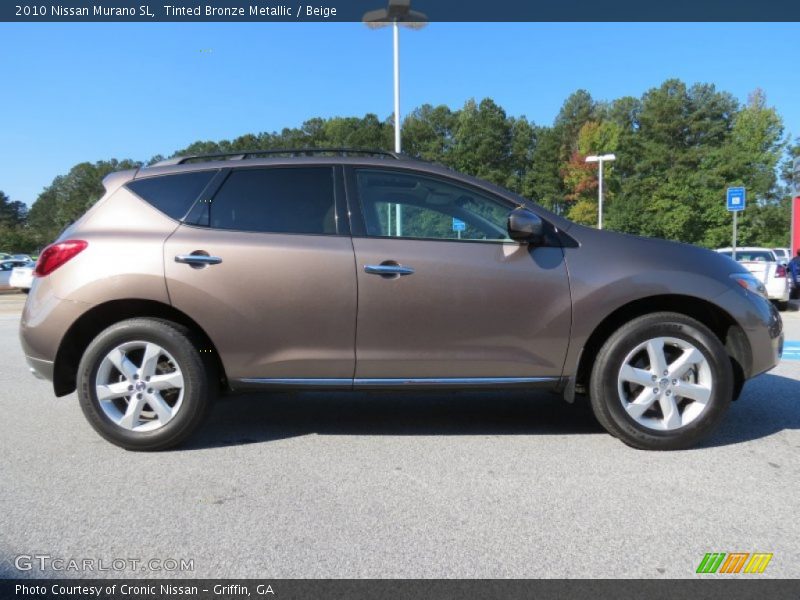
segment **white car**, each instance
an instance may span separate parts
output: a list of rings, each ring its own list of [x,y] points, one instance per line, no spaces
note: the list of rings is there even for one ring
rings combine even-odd
[[[10,281],[12,273],[15,268],[27,266],[33,264],[29,261],[17,260],[2,260],[0,263],[0,290],[7,290],[12,289],[15,287]]]
[[[788,248],[774,248],[772,249],[776,256],[779,262],[783,264],[787,264],[792,257],[791,254],[791,250]]]
[[[742,247],[736,249],[736,259],[765,285],[769,299],[775,301],[782,310],[786,307],[790,296],[790,283],[787,271],[786,265],[782,263],[771,248],[755,247]],[[732,253],[732,248],[720,248],[716,251],[730,257]]]
[[[35,262],[30,261],[21,266],[17,266],[13,268],[9,279],[9,285],[13,288],[21,289],[23,292],[28,293],[32,285],[33,279],[33,272],[35,268]]]

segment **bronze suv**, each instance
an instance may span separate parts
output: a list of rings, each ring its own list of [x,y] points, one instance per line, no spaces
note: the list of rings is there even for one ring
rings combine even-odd
[[[582,227],[493,184],[394,153],[338,149],[258,152],[174,158],[149,167],[115,173],[105,178],[106,195],[41,254],[21,323],[21,342],[33,373],[51,380],[57,397],[76,391],[88,421],[106,440],[132,450],[160,450],[183,442],[199,425],[216,395],[233,390],[515,388],[552,390],[572,402],[576,394],[588,396],[597,419],[610,433],[638,449],[675,449],[693,445],[716,426],[746,380],[776,366],[783,344],[782,324],[762,285],[732,259],[698,247]]]

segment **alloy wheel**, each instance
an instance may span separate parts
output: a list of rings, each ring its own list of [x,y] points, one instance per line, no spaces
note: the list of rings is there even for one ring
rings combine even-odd
[[[156,343],[143,341],[130,341],[113,348],[101,361],[95,380],[95,391],[99,405],[106,416],[119,427],[136,432],[146,432],[161,428],[171,421],[181,408],[185,391],[183,374],[177,362],[170,353]]]
[[[698,348],[686,340],[670,337],[656,337],[641,343],[626,355],[618,374],[618,386],[619,398],[627,414],[638,424],[652,430],[663,431],[672,431],[686,426],[697,419],[707,408],[712,397],[713,375],[708,360]]]

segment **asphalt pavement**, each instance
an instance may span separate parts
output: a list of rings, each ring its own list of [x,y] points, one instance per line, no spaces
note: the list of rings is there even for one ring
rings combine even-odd
[[[657,453],[632,450],[602,431],[584,406],[567,406],[557,397],[516,393],[340,394],[310,393],[247,396],[220,400],[202,431],[181,450],[151,454],[125,452],[100,439],[84,420],[74,394],[55,400],[49,384],[28,374],[16,335],[22,296],[0,295],[0,572],[0,576],[118,576],[395,578],[690,577],[708,552],[769,552],[773,557],[763,577],[800,577],[800,486],[800,360],[784,360],[775,370],[750,382],[716,434],[697,450]],[[800,342],[800,312],[784,313],[788,339]],[[94,571],[70,570],[69,559],[92,561]]]

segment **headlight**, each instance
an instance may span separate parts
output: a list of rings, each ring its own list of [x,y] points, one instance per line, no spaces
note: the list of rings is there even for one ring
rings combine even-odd
[[[735,273],[730,275],[733,280],[746,290],[759,295],[765,298],[768,298],[766,289],[763,283],[750,273]]]

